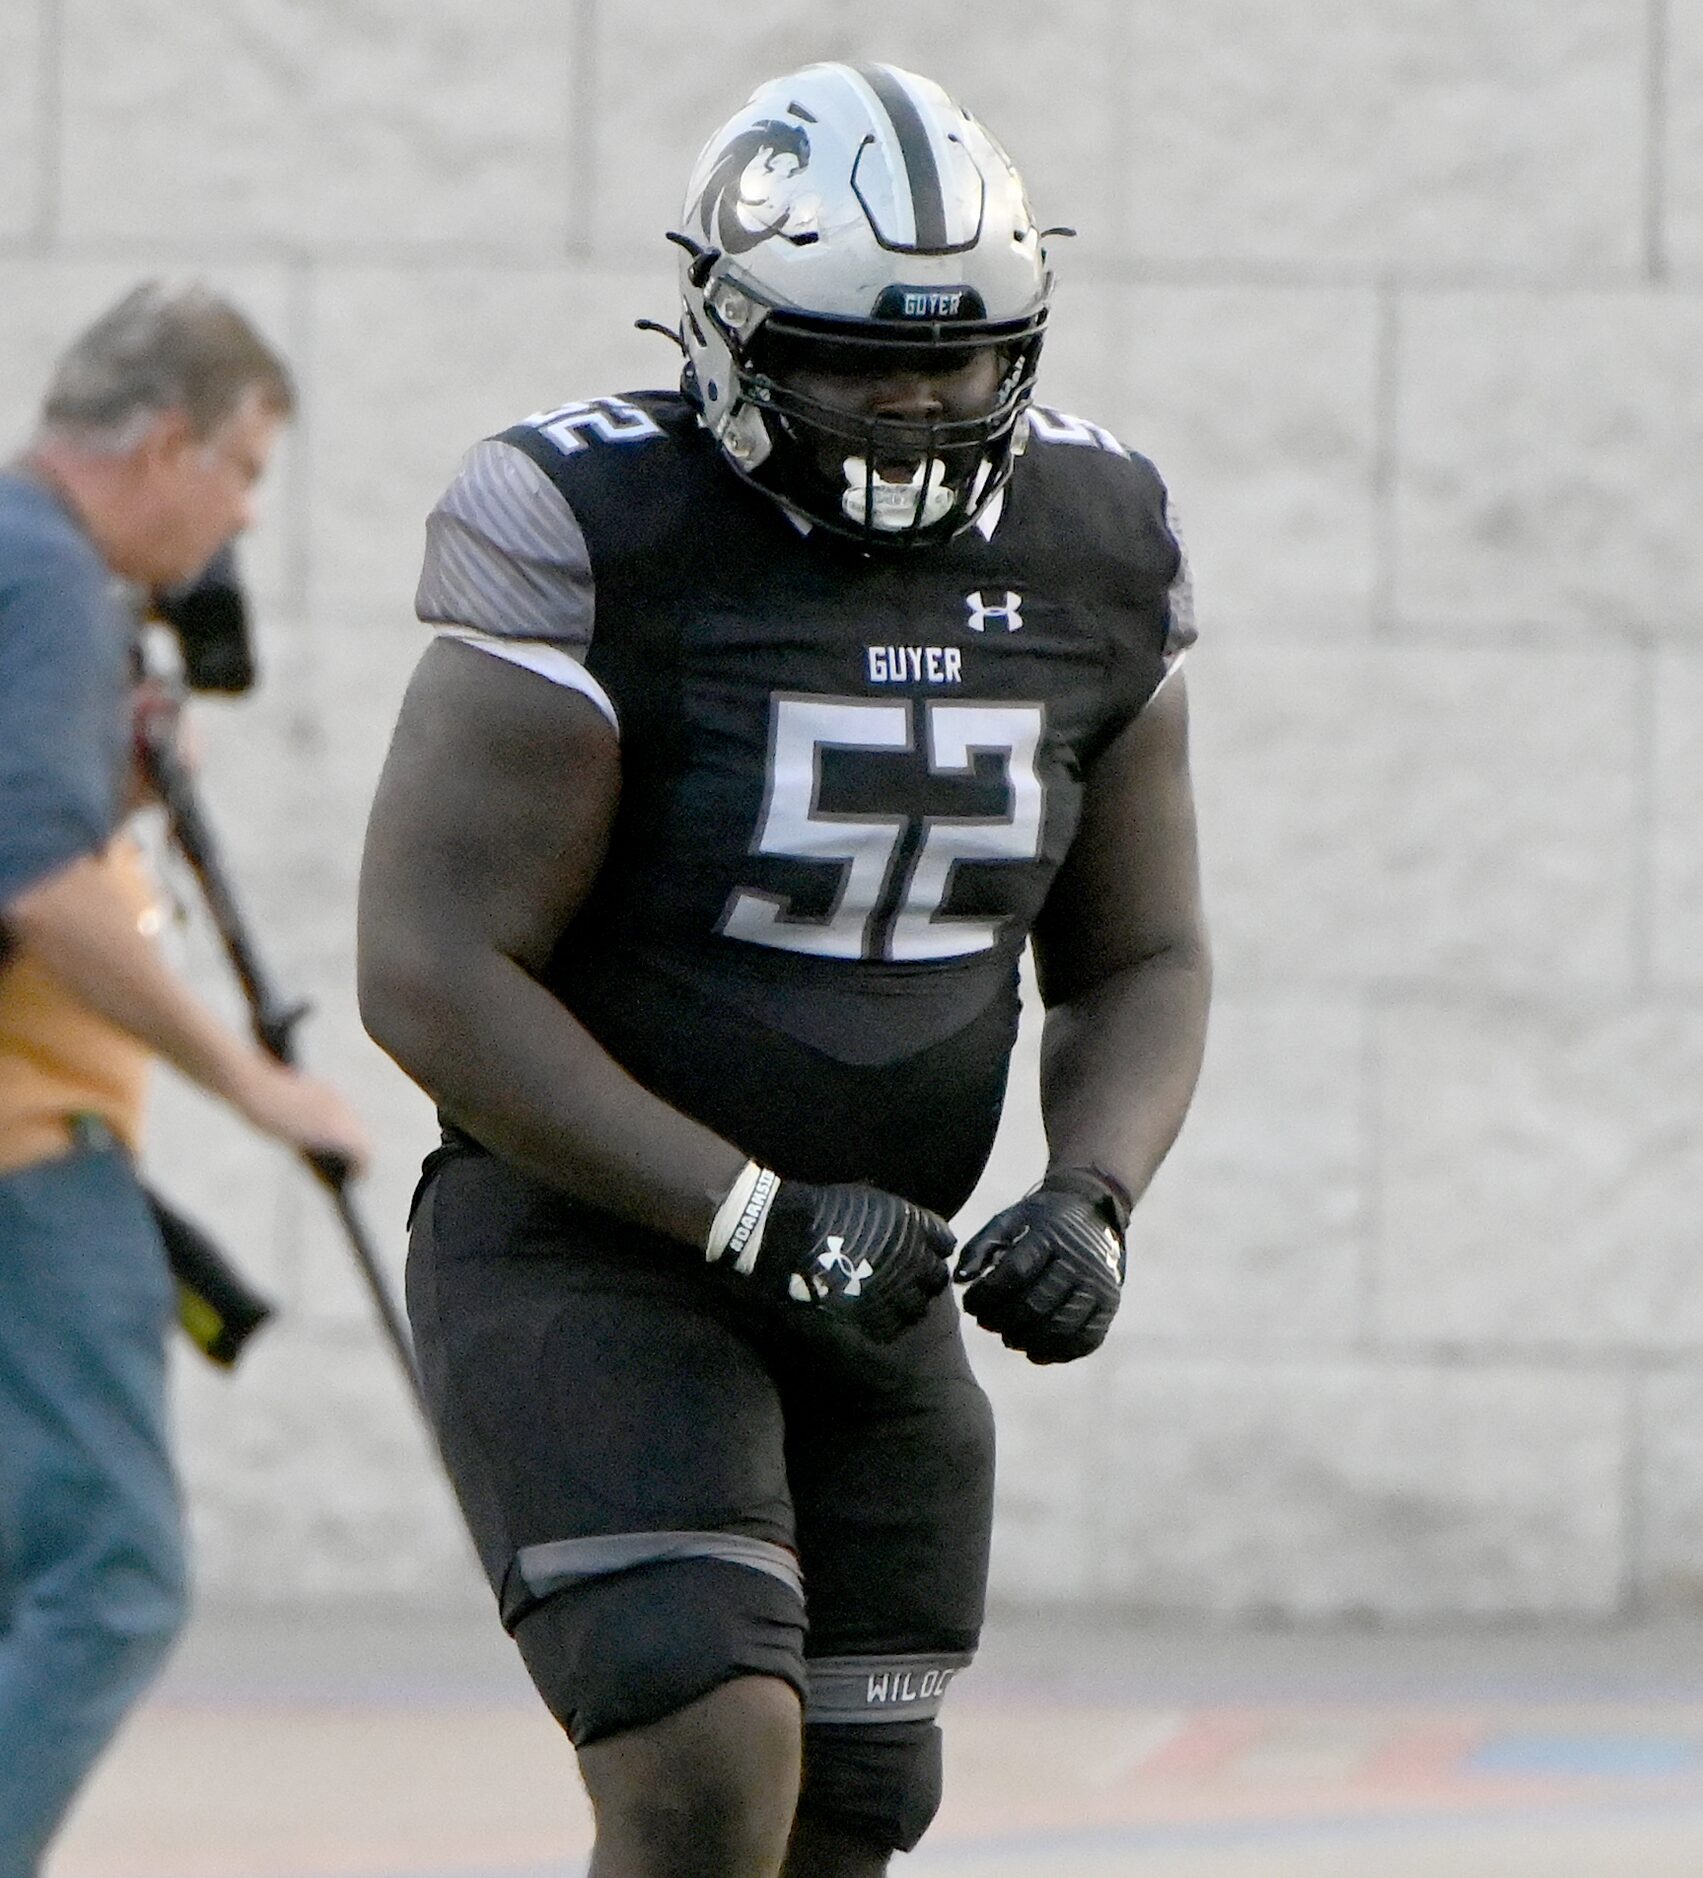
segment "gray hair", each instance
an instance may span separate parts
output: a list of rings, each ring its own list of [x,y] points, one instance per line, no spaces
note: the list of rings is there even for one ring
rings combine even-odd
[[[134,444],[155,414],[182,411],[198,438],[208,438],[254,392],[274,415],[288,418],[296,408],[296,392],[288,367],[242,312],[199,282],[175,287],[151,280],[135,287],[75,339],[58,362],[43,403],[43,428],[72,436],[87,446],[120,451]]]

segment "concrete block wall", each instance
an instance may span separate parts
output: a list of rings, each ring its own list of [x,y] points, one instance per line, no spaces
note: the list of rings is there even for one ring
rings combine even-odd
[[[431,1135],[424,1103],[360,1035],[349,989],[350,911],[362,816],[420,634],[409,609],[424,512],[468,441],[543,403],[666,379],[671,355],[631,321],[672,312],[669,227],[697,144],[759,77],[817,56],[890,57],[946,80],[1013,148],[1044,221],[1073,223],[1043,389],[1155,457],[1172,482],[1197,564],[1204,637],[1189,672],[1220,994],[1197,1112],[1139,1216],[1128,1304],[1100,1358],[1053,1373],[977,1348],[1004,1430],[996,1588],[1005,1597],[1231,1615],[1588,1614],[1696,1605],[1703,1583],[1703,846],[1694,809],[1703,781],[1703,0],[1294,0],[1057,0],[1044,14],[1014,0],[618,7],[594,0],[250,0],[212,9],[123,0],[8,0],[0,9],[0,434],[21,437],[53,352],[80,322],[141,273],[201,273],[237,292],[297,362],[307,401],[249,553],[268,680],[256,701],[203,710],[208,797],[278,977],[316,999],[304,1053],[356,1089],[383,1139],[366,1203],[394,1271],[412,1168]],[[236,1600],[481,1597],[447,1501],[318,1196],[281,1158],[200,1099],[164,1085],[152,1154],[163,1184],[217,1227],[287,1307],[235,1380],[180,1364],[184,1452],[206,1590]],[[1028,1034],[1006,1129],[973,1214],[1022,1189],[1040,1159]],[[216,954],[193,925],[172,943],[222,998]]]

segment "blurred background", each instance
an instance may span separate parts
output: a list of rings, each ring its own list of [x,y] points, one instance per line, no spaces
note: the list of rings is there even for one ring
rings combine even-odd
[[[1004,1440],[994,1588],[1004,1604],[1191,1617],[1390,1620],[1683,1614],[1703,1598],[1703,850],[1693,806],[1703,792],[1703,0],[1049,0],[820,0],[811,6],[582,0],[4,0],[0,7],[0,439],[22,441],[53,356],[86,320],[141,275],[199,275],[236,294],[295,363],[305,400],[244,559],[258,613],[263,688],[247,702],[202,705],[205,798],[274,975],[313,1000],[302,1057],[356,1091],[382,1143],[364,1205],[399,1276],[407,1192],[435,1130],[425,1102],[360,1034],[351,989],[353,886],[366,807],[401,690],[426,638],[411,611],[425,513],[468,443],[541,406],[673,380],[676,355],[632,321],[675,318],[673,251],[663,242],[699,144],[761,78],[816,57],[885,58],[946,82],[1012,149],[1043,223],[1070,223],[1041,393],[1153,457],[1171,484],[1196,563],[1202,640],[1188,667],[1220,994],[1196,1113],[1137,1219],[1126,1308],[1095,1362],[1044,1373],[976,1339]],[[232,1378],[182,1351],[176,1385],[204,1599],[232,1607],[477,1607],[487,1596],[323,1198],[282,1155],[162,1077],[151,1154],[159,1178],[285,1306]],[[1023,1189],[1040,1166],[1030,1038],[976,1214]],[[224,984],[218,951],[193,919],[171,941],[209,988]]]

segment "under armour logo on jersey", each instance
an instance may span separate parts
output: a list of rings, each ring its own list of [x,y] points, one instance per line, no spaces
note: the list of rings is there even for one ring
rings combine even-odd
[[[982,591],[978,590],[965,595],[965,602],[969,615],[967,622],[969,630],[979,633],[986,631],[989,620],[1002,621],[1007,632],[1019,631],[1023,624],[1021,616],[1021,595],[1007,589],[1003,596],[1003,604],[990,605],[985,602]]]
[[[863,1281],[874,1274],[870,1260],[861,1259],[854,1263],[844,1250],[844,1238],[839,1235],[829,1235],[825,1241],[826,1249],[817,1255],[815,1262],[816,1269],[807,1279],[796,1273],[789,1282],[789,1292],[797,1301],[822,1300],[835,1293],[852,1299],[861,1295]]]

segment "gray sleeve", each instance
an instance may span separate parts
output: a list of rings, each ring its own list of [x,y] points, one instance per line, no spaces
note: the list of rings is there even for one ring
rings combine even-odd
[[[545,641],[583,650],[590,643],[593,623],[593,580],[583,532],[565,497],[529,458],[502,441],[486,440],[468,452],[456,476],[428,517],[426,550],[415,602],[418,618],[428,623],[463,627],[502,638]]]

